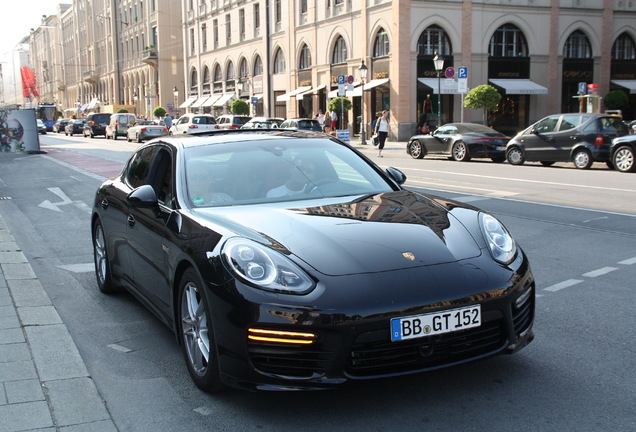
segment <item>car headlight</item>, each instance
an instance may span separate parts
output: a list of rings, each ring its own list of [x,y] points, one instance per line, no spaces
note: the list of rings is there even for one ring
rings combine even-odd
[[[515,258],[517,251],[516,243],[505,227],[495,218],[488,214],[480,213],[480,220],[483,234],[492,257],[498,262],[504,264],[508,264]]]
[[[315,285],[313,280],[297,265],[283,254],[251,240],[235,237],[230,239],[223,245],[222,254],[226,263],[230,269],[238,278],[251,285],[264,290],[293,294],[303,294],[312,290]]]

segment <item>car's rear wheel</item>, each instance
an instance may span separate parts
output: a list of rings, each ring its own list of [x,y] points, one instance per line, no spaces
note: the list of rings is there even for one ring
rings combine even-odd
[[[129,137],[131,136],[129,136],[127,135],[126,139],[127,137],[127,142],[131,142],[133,140]]]
[[[218,361],[218,357],[210,313],[208,307],[204,285],[193,268],[189,268],[183,274],[179,288],[179,299],[177,311],[178,315],[177,319],[180,344],[182,348],[190,376],[198,387],[207,392],[213,392],[220,391],[225,387],[221,381]]]
[[[525,157],[522,150],[518,147],[512,147],[507,151],[506,156],[507,159],[510,164],[515,165],[522,165],[525,161]]]
[[[117,291],[112,281],[106,244],[106,240],[101,222],[97,220],[94,225],[93,232],[94,258],[96,277],[99,289],[102,293],[109,294]]]
[[[141,135],[139,132],[136,136],[136,142],[138,143],[142,143],[143,140],[141,139]]]
[[[552,166],[555,162],[553,161],[542,161],[540,162],[542,166],[548,167]]]
[[[589,169],[593,162],[592,158],[590,154],[587,150],[577,150],[573,156],[573,161],[576,167],[580,169]]]
[[[453,144],[452,149],[452,158],[456,161],[465,162],[470,160],[470,156],[466,144],[462,141],[458,141]]]
[[[626,146],[618,148],[615,152],[612,159],[614,167],[621,172],[636,172],[636,154],[633,148]]]
[[[416,140],[414,140],[408,144],[408,153],[410,154],[412,158],[419,159],[423,158],[424,156],[423,146],[421,145],[420,141]]]

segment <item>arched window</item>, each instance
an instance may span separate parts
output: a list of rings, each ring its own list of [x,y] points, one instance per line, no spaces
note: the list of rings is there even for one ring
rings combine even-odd
[[[219,65],[216,65],[214,72],[214,82],[218,82],[222,81],[222,74],[221,69]]]
[[[254,62],[254,66],[253,73],[254,76],[261,76],[263,73],[263,64],[261,59],[260,56],[257,56]]]
[[[334,47],[332,58],[332,64],[342,64],[346,62],[348,56],[347,53],[347,49],[346,44],[343,37],[339,36],[336,41]]]
[[[564,46],[563,55],[564,58],[577,59],[588,59],[592,57],[592,52],[590,43],[586,35],[581,31],[577,30],[572,33],[568,38]]]
[[[626,33],[622,33],[616,40],[613,45],[612,50],[612,60],[636,60],[636,50],[634,40]]]
[[[226,80],[231,80],[235,79],[235,71],[234,67],[233,62],[229,62],[228,66],[227,67]]]
[[[193,69],[191,73],[190,80],[190,87],[191,91],[197,91],[198,83],[198,74],[196,69]]]
[[[309,49],[307,45],[303,43],[303,47],[301,49],[299,59],[299,69],[302,70],[310,69],[311,67],[311,54]]]
[[[490,40],[489,47],[489,55],[493,57],[527,57],[528,55],[527,43],[522,31],[513,25],[507,24],[498,28]]]
[[[247,77],[249,73],[248,71],[248,67],[246,59],[243,58],[240,62],[239,71],[239,78],[243,78]]]
[[[389,41],[387,33],[384,29],[380,29],[380,30],[377,34],[374,45],[373,57],[384,57],[389,55]]]
[[[279,47],[276,52],[274,59],[274,74],[283,73],[285,72],[285,61],[284,56],[281,49]]]
[[[436,25],[432,25],[423,31],[418,41],[418,55],[434,56],[436,52],[443,56],[450,56],[452,52],[450,41],[445,31],[440,27]]]
[[[204,67],[203,75],[203,79],[202,84],[204,94],[205,93],[209,93],[210,89],[210,72],[208,66]]]

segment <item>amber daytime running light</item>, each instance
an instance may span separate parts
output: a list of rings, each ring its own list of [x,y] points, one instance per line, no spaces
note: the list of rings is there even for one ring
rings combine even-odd
[[[283,331],[248,328],[248,339],[256,341],[280,343],[299,344],[312,344],[316,338],[316,334],[313,333],[303,332]]]

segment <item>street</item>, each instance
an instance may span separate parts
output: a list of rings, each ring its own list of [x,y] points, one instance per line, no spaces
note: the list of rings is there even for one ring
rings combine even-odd
[[[403,144],[389,143],[380,160],[374,146],[353,145],[383,167],[394,166],[407,174],[407,187],[469,203],[494,214],[504,222],[529,257],[537,283],[537,304],[534,342],[518,353],[424,374],[355,384],[334,392],[285,393],[250,393],[234,390],[212,395],[200,392],[191,381],[175,336],[129,293],[107,296],[98,291],[95,279],[90,228],[90,213],[95,191],[105,176],[115,174],[138,145],[121,140],[89,139],[48,134],[39,138],[46,155],[0,154],[0,197],[0,212],[70,332],[119,431],[211,430],[216,431],[313,431],[336,430],[369,431],[631,431],[636,430],[636,372],[633,367],[636,357],[631,343],[636,337],[633,305],[636,300],[636,175],[612,171],[597,163],[589,171],[578,170],[571,164],[513,166],[478,160],[466,163],[453,162],[443,158],[415,160],[406,154]],[[76,155],[93,156],[98,163],[86,168],[73,161]]]

